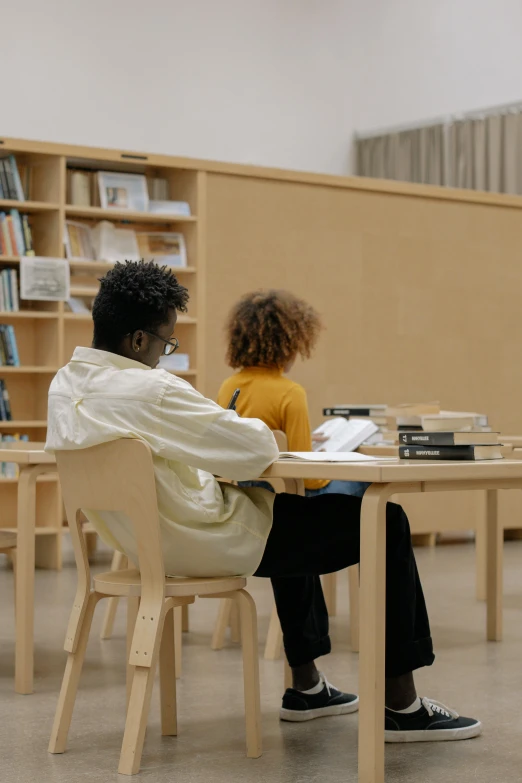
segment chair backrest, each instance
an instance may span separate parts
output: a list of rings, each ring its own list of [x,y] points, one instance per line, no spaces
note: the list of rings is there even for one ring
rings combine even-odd
[[[288,451],[288,442],[286,434],[282,431],[278,430],[274,430],[273,433],[275,439],[280,452]]]
[[[146,443],[137,439],[120,439],[85,449],[60,451],[56,452],[56,459],[78,572],[78,589],[75,604],[77,612],[85,611],[86,601],[90,588],[90,572],[84,536],[81,529],[80,514],[81,510],[124,512],[131,522],[137,546],[139,568],[141,576],[141,588],[142,600],[147,597],[157,601],[164,594],[165,584],[155,480],[151,451]],[[68,635],[67,642],[76,648],[76,620],[71,616],[70,628],[73,632],[74,639]]]

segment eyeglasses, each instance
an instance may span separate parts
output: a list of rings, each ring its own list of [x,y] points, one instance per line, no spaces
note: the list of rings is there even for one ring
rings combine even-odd
[[[179,340],[175,337],[170,341],[165,339],[154,333],[144,330],[144,332],[150,336],[154,337],[164,343],[163,355],[167,356],[173,354],[179,347]]]

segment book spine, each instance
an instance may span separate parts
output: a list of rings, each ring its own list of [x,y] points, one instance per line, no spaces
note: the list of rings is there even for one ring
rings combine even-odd
[[[447,446],[443,447],[409,446],[399,445],[399,458],[404,459],[435,460],[474,460],[474,446]]]
[[[12,255],[19,255],[19,253],[16,239],[16,235],[13,222],[11,215],[6,216],[6,221],[9,238],[10,243],[12,250]]]
[[[18,255],[25,256],[25,246],[21,219],[19,211],[16,209],[11,209],[10,214],[12,221],[15,237]]]
[[[8,280],[9,274],[8,276],[7,270],[3,270],[1,275],[1,279],[3,298],[3,311],[9,311],[9,291]]]
[[[9,155],[9,161],[13,177],[15,191],[17,200],[24,201],[25,199],[22,183],[20,178],[16,159],[14,155]]]
[[[25,250],[25,256],[35,256],[32,240],[32,234],[31,227],[29,221],[28,215],[24,214],[21,217],[24,240]]]
[[[8,159],[4,159],[4,169],[6,173],[7,183],[8,190],[10,199],[15,200],[17,199],[17,195],[14,177],[13,172],[11,166],[11,161]]]
[[[9,186],[5,166],[5,162],[2,158],[0,161],[0,181],[2,186],[3,196],[4,199],[10,199],[9,190]]]
[[[20,367],[20,362],[17,344],[15,331],[13,325],[8,325],[7,329],[12,357],[13,362],[13,366]]]
[[[444,433],[428,433],[421,431],[423,432],[399,432],[399,440],[401,444],[409,445],[428,446],[455,446],[454,439],[454,434],[450,432]]]
[[[5,312],[7,309],[5,300],[4,289],[4,285],[5,269],[0,274],[0,312]]]
[[[0,421],[8,421],[7,409],[6,409],[4,393],[4,383],[0,378]]]
[[[366,417],[370,416],[370,409],[355,409],[347,407],[339,407],[335,408],[323,408],[323,416],[359,416]]]
[[[13,312],[19,312],[19,303],[18,280],[18,275],[16,269],[11,269],[8,273],[10,276],[11,289],[12,299],[11,303]]]
[[[2,325],[0,325],[0,365],[4,366],[8,366],[7,355],[7,351],[5,335],[5,327]]]
[[[0,390],[2,395],[3,402],[5,414],[5,421],[12,421],[12,412],[11,408],[9,392],[8,393],[7,387],[4,381],[1,381],[0,383],[2,387]]]

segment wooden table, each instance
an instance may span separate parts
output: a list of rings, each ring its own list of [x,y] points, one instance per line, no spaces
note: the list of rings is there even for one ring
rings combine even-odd
[[[0,449],[0,462],[16,462],[19,466],[17,513],[17,559],[16,592],[15,691],[21,694],[29,694],[33,692],[34,648],[34,582],[35,560],[36,485],[37,477],[46,473],[56,473],[56,464],[54,456],[45,452],[42,443],[32,443],[16,442],[14,443],[3,443]]]
[[[487,572],[487,640],[498,641],[502,639],[502,572],[503,538],[497,511],[498,489],[522,489],[522,461],[507,459],[476,462],[436,461],[410,461],[394,459],[388,461],[334,463],[279,460],[263,473],[263,478],[323,479],[371,482],[363,498],[361,514],[360,583],[360,645],[359,668],[360,675],[359,752],[359,783],[384,783],[384,696],[385,674],[385,602],[386,502],[393,494],[467,490],[486,490]]]

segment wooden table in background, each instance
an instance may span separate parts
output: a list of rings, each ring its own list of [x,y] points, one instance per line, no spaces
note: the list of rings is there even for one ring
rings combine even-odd
[[[17,442],[13,443],[3,443],[0,449],[0,462],[16,462],[19,467],[17,510],[17,557],[16,592],[15,691],[21,694],[29,694],[33,692],[34,652],[34,586],[35,552],[36,496],[36,483],[38,476],[47,473],[56,473],[56,464],[54,456],[45,452],[42,443],[32,443]]]
[[[384,696],[385,674],[385,602],[386,502],[394,494],[466,490],[484,490],[486,495],[487,567],[487,640],[498,641],[502,639],[502,572],[503,538],[497,511],[499,489],[522,489],[522,461],[507,459],[475,462],[437,461],[410,461],[394,459],[388,461],[333,463],[286,460],[278,460],[262,476],[268,478],[323,479],[371,482],[363,498],[361,514],[360,583],[360,634],[359,679],[360,704],[359,725],[359,783],[384,783]]]

